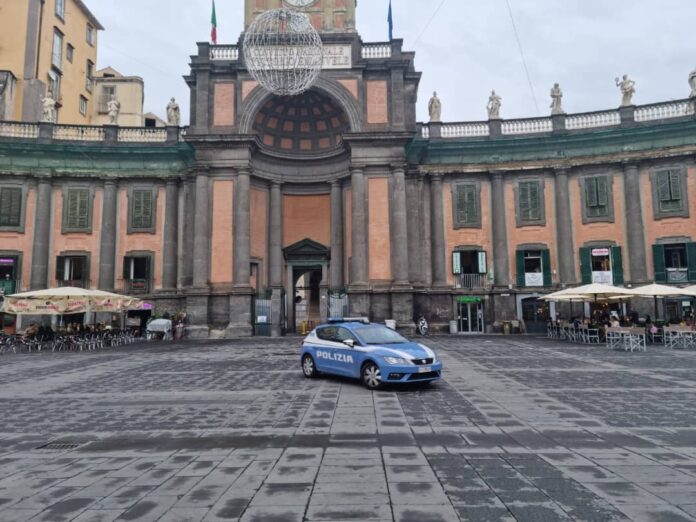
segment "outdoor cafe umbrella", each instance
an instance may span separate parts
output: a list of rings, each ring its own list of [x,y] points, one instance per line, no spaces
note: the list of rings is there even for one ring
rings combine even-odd
[[[140,308],[140,300],[129,297],[96,290],[92,290],[74,287],[60,287],[56,288],[14,294],[5,298],[4,307],[5,313],[18,314],[45,315],[60,315],[84,313],[92,311],[105,312],[118,312],[133,308]]]
[[[685,295],[688,295],[688,289],[680,289],[680,288],[657,284],[652,284],[630,290],[634,296],[645,297],[654,297],[654,313],[655,319],[657,319],[658,313],[658,307],[657,303],[658,297],[673,297]]]

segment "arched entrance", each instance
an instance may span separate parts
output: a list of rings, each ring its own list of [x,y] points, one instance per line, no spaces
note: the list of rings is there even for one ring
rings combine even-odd
[[[330,249],[310,239],[305,239],[284,249],[287,274],[286,283],[288,332],[300,332],[303,321],[309,324],[318,324],[327,320],[328,308],[328,274],[330,258]]]

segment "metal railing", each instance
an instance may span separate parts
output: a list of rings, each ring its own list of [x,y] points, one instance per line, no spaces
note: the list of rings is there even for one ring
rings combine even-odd
[[[483,290],[488,289],[490,285],[488,279],[487,274],[459,274],[455,276],[455,286],[457,289],[472,290]]]

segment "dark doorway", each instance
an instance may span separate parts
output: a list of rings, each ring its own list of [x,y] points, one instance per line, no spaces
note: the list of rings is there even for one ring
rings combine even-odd
[[[531,298],[522,300],[522,313],[527,332],[537,334],[542,333],[546,333],[547,329],[547,325],[550,315],[549,306],[547,302],[534,298]]]
[[[294,268],[294,303],[295,331],[299,332],[311,330],[315,326],[319,324],[321,320],[321,297],[320,286],[322,279],[322,267],[314,267],[312,268]],[[303,330],[303,322],[305,327]]]

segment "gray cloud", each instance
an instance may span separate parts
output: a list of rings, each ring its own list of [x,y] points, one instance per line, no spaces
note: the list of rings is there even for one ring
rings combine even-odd
[[[686,97],[689,92],[686,77],[696,65],[696,42],[693,37],[693,21],[696,17],[696,2],[673,0],[510,0],[520,35],[541,114],[548,114],[549,91],[554,82],[560,82],[565,93],[564,104],[567,112],[591,111],[619,106],[620,97],[613,78],[626,72],[637,81],[636,103],[641,104]],[[537,116],[535,104],[525,75],[505,0],[447,0],[425,33],[416,41],[441,0],[393,0],[396,37],[404,39],[404,49],[416,51],[416,66],[423,74],[418,105],[420,119],[427,119],[426,101],[435,89],[443,101],[443,120],[460,121],[486,119],[485,105],[491,88],[503,96],[503,118]],[[145,109],[162,115],[170,96],[176,96],[188,120],[189,91],[181,76],[188,73],[189,56],[196,53],[195,42],[209,40],[211,0],[88,0],[88,4],[107,29],[100,34],[99,67],[111,65],[124,74],[142,76],[146,83]],[[384,41],[387,37],[387,0],[361,0],[358,5],[358,29],[364,41]],[[243,28],[243,0],[216,0],[220,43],[236,43]]]

